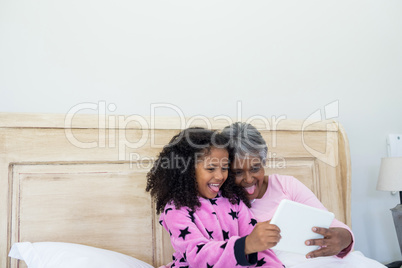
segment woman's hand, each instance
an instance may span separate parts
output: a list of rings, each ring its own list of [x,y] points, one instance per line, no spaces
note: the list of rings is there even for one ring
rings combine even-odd
[[[246,237],[245,244],[245,254],[247,255],[255,252],[259,252],[265,250],[274,246],[278,243],[281,238],[280,231],[279,227],[270,223],[270,220],[265,222],[261,222],[257,223],[252,232]]]
[[[307,240],[305,244],[310,246],[315,245],[320,246],[319,249],[311,252],[306,255],[307,258],[314,258],[324,256],[329,256],[336,255],[351,244],[352,240],[352,237],[350,233],[347,229],[337,227],[335,228],[328,228],[330,229],[324,228],[314,227],[313,232],[320,234],[324,236],[324,238]]]

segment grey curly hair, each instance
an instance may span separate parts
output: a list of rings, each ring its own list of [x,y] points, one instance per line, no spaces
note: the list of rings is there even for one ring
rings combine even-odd
[[[229,139],[230,147],[232,147],[236,156],[234,157],[245,158],[249,156],[259,157],[264,165],[266,161],[268,150],[267,145],[261,134],[255,127],[250,124],[242,122],[236,122],[224,128],[221,133]]]

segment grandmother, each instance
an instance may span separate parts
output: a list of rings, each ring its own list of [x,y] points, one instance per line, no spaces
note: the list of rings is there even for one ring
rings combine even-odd
[[[264,172],[264,165],[266,160],[268,149],[266,143],[261,134],[256,128],[246,123],[238,122],[224,128],[222,133],[229,138],[235,154],[235,159],[230,168],[234,174],[236,183],[244,188],[252,206],[251,209],[258,221],[266,221],[271,219],[275,211],[281,200],[286,199],[294,201],[325,210],[327,210],[314,194],[302,183],[292,176],[277,175],[277,174],[266,176]],[[315,245],[320,246],[320,248],[307,254],[306,258],[314,258],[324,256],[331,256],[335,255],[341,258],[345,257],[353,249],[354,239],[353,234],[349,227],[336,219],[332,223],[329,229],[317,227],[313,232],[323,235],[324,238],[307,240],[306,245]]]

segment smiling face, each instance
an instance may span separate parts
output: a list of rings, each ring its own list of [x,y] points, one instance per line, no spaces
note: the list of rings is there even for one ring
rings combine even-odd
[[[234,162],[231,168],[235,176],[235,183],[239,185],[245,189],[248,199],[251,200],[262,197],[267,189],[267,185],[263,178],[265,174],[262,162],[260,158],[251,156],[246,158],[240,158],[236,157]]]
[[[205,198],[210,199],[215,198],[220,188],[227,178],[228,177],[229,163],[229,155],[227,149],[216,148],[212,147],[208,155],[204,156],[203,159],[196,164],[195,174],[198,190],[198,195]]]

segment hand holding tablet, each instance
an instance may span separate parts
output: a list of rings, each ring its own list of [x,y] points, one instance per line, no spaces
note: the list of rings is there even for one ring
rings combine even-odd
[[[302,254],[306,255],[306,254],[319,248],[318,246],[308,246],[305,244],[306,240],[323,238],[323,236],[312,231],[312,227],[318,227],[329,228],[334,218],[334,214],[330,212],[288,200],[282,200],[272,218],[270,223],[278,226],[281,230],[280,234],[282,237],[278,244],[271,249],[273,249],[296,253]]]
[[[278,243],[281,238],[280,234],[280,230],[277,225],[273,225],[268,221],[263,222],[258,222],[255,226],[252,232],[246,237],[245,246],[245,253],[248,254],[257,252],[265,250],[272,247]]]

